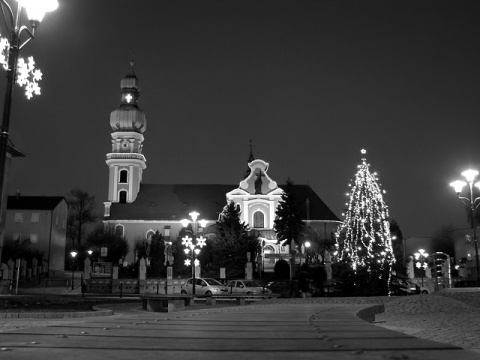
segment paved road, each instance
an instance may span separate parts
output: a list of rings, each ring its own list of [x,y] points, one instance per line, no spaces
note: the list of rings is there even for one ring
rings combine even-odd
[[[55,355],[62,356],[61,349],[69,349],[75,353],[81,349],[83,354],[68,358],[94,358],[99,352],[117,358],[132,358],[132,350],[151,345],[130,342],[130,337],[136,335],[140,328],[162,325],[168,325],[169,336],[157,339],[159,327],[147,336],[152,342],[161,344],[152,349],[152,354],[162,353],[162,358],[168,358],[165,345],[180,342],[174,353],[169,353],[173,358],[188,359],[193,352],[189,348],[195,342],[212,344],[223,350],[221,358],[230,355],[241,359],[240,355],[253,358],[250,351],[239,352],[238,344],[229,350],[224,345],[232,341],[231,332],[235,330],[235,338],[242,336],[248,338],[241,341],[243,347],[256,344],[255,339],[262,339],[262,345],[266,341],[277,358],[306,358],[330,355],[340,359],[345,358],[372,359],[380,355],[380,344],[373,342],[372,338],[388,338],[387,333],[376,332],[370,328],[381,330],[385,328],[397,330],[389,333],[401,341],[405,335],[409,345],[413,344],[411,335],[479,351],[462,358],[480,359],[480,326],[478,319],[480,314],[480,294],[462,293],[464,294],[424,295],[394,298],[322,298],[271,300],[249,306],[215,308],[196,306],[194,310],[178,313],[162,314],[144,313],[139,306],[124,306],[116,305],[115,312],[121,315],[100,318],[68,319],[50,322],[39,320],[21,320],[5,322],[11,325],[3,331],[8,331],[8,336],[0,336],[0,346],[7,349],[13,344],[12,350],[0,353],[2,359],[45,359]],[[352,313],[359,305],[385,303],[386,313],[377,316],[375,326],[354,321],[356,330],[362,331],[362,344],[345,345],[345,336],[359,336],[346,331],[352,328],[352,322],[343,328],[337,328],[337,333],[319,333],[327,329],[332,330],[332,325],[344,321],[339,314]],[[106,348],[102,350],[97,348],[88,356],[85,343],[96,344],[103,338],[110,340],[114,337],[125,348],[121,351],[113,349],[113,343],[105,343]],[[378,358],[407,359],[418,358],[399,349],[388,352],[384,350]],[[330,339],[326,348],[317,344],[312,348],[312,336],[321,340],[323,335]],[[259,326],[245,327],[245,323],[260,325],[259,320],[274,324],[273,328],[261,331]],[[211,327],[205,326],[213,322],[231,326],[212,331]],[[213,353],[196,348],[202,355],[219,358],[219,351]],[[446,353],[445,347],[438,355],[429,350],[429,356],[438,360]],[[306,347],[299,349],[298,336],[303,338],[307,336]],[[18,332],[23,334],[21,341],[11,341]],[[366,331],[360,326],[367,325],[371,336],[366,340]],[[68,345],[65,340],[72,338],[81,342]],[[318,326],[319,321],[327,322],[328,328]],[[300,351],[301,355],[292,356],[291,351]],[[262,349],[258,349],[264,358],[268,358]],[[23,330],[12,332],[13,326]],[[193,328],[195,332],[181,332]],[[428,359],[423,353],[420,359]],[[370,348],[364,349],[365,344],[369,344]],[[45,331],[44,325],[51,325]],[[49,341],[56,344],[45,345]],[[279,314],[288,314],[281,318]],[[147,358],[144,352],[141,357]],[[90,334],[91,328],[96,330]],[[196,359],[201,357],[191,356]]]

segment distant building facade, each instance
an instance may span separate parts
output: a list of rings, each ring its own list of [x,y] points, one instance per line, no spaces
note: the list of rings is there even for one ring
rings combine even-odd
[[[50,274],[64,270],[67,225],[68,209],[68,205],[65,197],[33,196],[17,196],[8,196],[6,220],[5,240],[21,241],[28,240],[33,248],[37,249],[43,253],[43,262],[47,267]]]
[[[453,235],[454,239],[455,253],[455,266],[457,266],[459,271],[458,276],[474,280],[477,276],[476,271],[476,254],[474,236],[472,227],[466,229],[459,229],[455,230]],[[476,227],[477,241],[477,248],[478,246],[478,237],[480,233],[480,228]]]
[[[121,81],[121,104],[110,116],[112,147],[111,152],[107,154],[106,161],[109,171],[108,201],[104,202],[104,224],[113,227],[117,233],[123,235],[129,240],[131,249],[136,238],[148,238],[157,231],[167,237],[176,238],[182,228],[181,219],[189,219],[189,213],[193,211],[200,213],[200,218],[208,221],[204,231],[207,235],[214,226],[227,202],[231,200],[240,206],[242,219],[250,228],[256,230],[260,235],[265,270],[272,270],[276,260],[290,255],[288,247],[277,243],[276,235],[273,229],[276,210],[283,192],[282,187],[268,176],[269,163],[259,159],[254,159],[251,150],[245,179],[239,179],[239,184],[143,184],[142,179],[143,172],[146,168],[146,159],[142,153],[146,120],[144,113],[138,108],[139,82],[134,73],[132,64],[131,72]],[[294,185],[293,192],[301,207],[302,217],[306,224],[329,238],[340,222],[337,217],[308,185]],[[134,254],[129,254],[127,260],[130,264],[134,259]]]

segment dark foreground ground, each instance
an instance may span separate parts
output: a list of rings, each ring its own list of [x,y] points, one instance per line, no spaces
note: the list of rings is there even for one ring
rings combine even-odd
[[[418,295],[398,297],[390,297],[338,298],[274,299],[261,301],[263,305],[300,304],[332,304],[348,306],[352,304],[385,304],[385,312],[376,316],[375,325],[383,327],[417,337],[451,344],[479,352],[480,360],[480,306],[480,289],[458,292],[448,291],[430,295]],[[135,312],[142,312],[140,300],[136,299],[73,297],[45,295],[39,296],[0,296],[0,313],[11,313],[46,312],[93,312],[97,309],[112,309],[116,313],[121,310],[130,309]],[[0,333],[20,329],[57,324],[60,319],[20,319],[0,320]],[[193,306],[190,310],[209,309],[214,309],[201,303]],[[236,307],[231,303],[216,305],[215,308],[224,307]]]

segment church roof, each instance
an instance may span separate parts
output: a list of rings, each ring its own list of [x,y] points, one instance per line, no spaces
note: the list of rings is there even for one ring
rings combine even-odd
[[[12,210],[52,210],[56,208],[61,201],[65,200],[65,198],[60,196],[8,196],[7,209]]]
[[[180,220],[188,217],[189,211],[198,211],[201,219],[216,220],[226,204],[226,194],[239,187],[236,185],[205,184],[141,184],[140,190],[134,203],[111,203],[109,220]],[[307,219],[306,201],[308,197],[310,207],[310,220],[323,220],[340,221],[337,217],[308,185],[294,185],[292,190],[297,201],[305,206],[299,206],[303,219]]]

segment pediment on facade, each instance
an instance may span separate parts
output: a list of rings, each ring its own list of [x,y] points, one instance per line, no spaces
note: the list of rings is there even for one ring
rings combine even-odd
[[[250,195],[269,194],[278,189],[277,183],[270,178],[267,174],[269,164],[263,160],[257,159],[249,163],[248,166],[250,167],[251,171],[248,177],[244,180],[240,182],[239,188],[245,191]]]
[[[250,195],[249,193],[244,190],[238,188],[231,191],[226,194],[227,199],[231,198],[233,196],[243,196]]]

